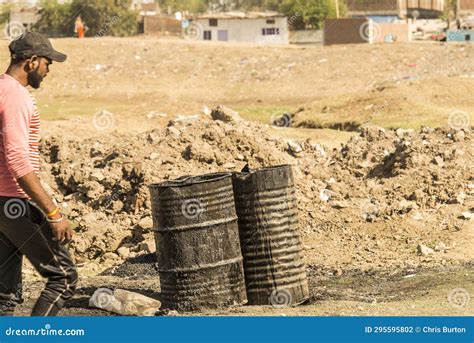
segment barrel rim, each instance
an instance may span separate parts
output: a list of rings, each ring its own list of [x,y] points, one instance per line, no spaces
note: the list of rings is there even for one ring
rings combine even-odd
[[[232,176],[232,173],[220,172],[210,173],[194,176],[189,176],[185,178],[165,181],[158,183],[153,183],[148,186],[150,188],[158,188],[183,187],[212,182],[218,181]]]
[[[254,169],[249,171],[243,172],[244,171],[238,172],[233,172],[232,175],[235,176],[248,175],[253,174],[258,172],[262,172],[269,171],[277,169],[289,168],[292,169],[292,165],[290,164],[281,164],[279,165],[264,167],[258,169]]]

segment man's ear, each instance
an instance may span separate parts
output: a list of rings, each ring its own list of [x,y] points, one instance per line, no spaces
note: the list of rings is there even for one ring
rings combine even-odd
[[[26,65],[29,71],[31,70],[35,70],[39,65],[39,57],[35,55],[32,55],[27,61]]]

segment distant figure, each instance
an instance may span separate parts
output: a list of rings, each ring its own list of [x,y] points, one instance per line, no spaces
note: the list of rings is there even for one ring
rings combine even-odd
[[[83,21],[82,20],[81,16],[76,17],[75,26],[74,32],[77,34],[77,38],[84,38],[85,34],[85,25]]]

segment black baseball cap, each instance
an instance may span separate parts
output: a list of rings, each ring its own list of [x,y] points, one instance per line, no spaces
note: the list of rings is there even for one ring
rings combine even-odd
[[[23,58],[25,59],[35,55],[42,57],[46,57],[54,61],[59,62],[64,62],[68,56],[57,51],[53,48],[51,43],[48,38],[41,34],[36,32],[25,32],[11,42],[9,46],[10,51],[12,59]]]

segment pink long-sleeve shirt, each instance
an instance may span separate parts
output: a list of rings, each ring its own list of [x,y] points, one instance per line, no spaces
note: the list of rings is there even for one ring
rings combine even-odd
[[[22,189],[16,180],[33,171],[38,175],[40,170],[39,149],[39,139],[40,119],[35,100],[26,88],[11,76],[4,74],[0,76],[0,137],[0,196],[27,198],[29,197]]]

